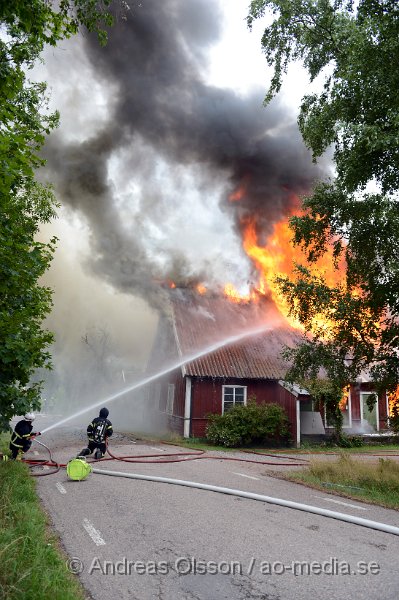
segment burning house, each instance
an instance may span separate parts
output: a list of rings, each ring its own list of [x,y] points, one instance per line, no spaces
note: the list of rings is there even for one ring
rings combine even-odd
[[[291,421],[291,433],[296,444],[304,434],[324,434],[329,424],[304,390],[284,384],[286,368],[280,356],[282,346],[295,344],[300,336],[275,283],[276,275],[292,277],[294,263],[306,264],[306,259],[292,243],[288,219],[300,213],[300,197],[311,192],[314,182],[330,176],[328,161],[315,165],[301,139],[294,114],[278,99],[263,109],[264,85],[239,93],[235,88],[218,86],[207,79],[210,52],[219,42],[221,32],[218,3],[201,0],[189,4],[186,0],[150,0],[131,4],[130,14],[115,20],[104,49],[93,34],[84,37],[74,63],[91,75],[78,96],[70,80],[62,84],[62,104],[75,107],[65,128],[52,135],[46,144],[47,169],[67,214],[70,210],[79,223],[78,236],[87,242],[83,255],[84,270],[111,288],[113,292],[143,300],[154,312],[163,311],[148,367],[148,373],[164,372],[168,360],[181,365],[153,383],[150,397],[172,428],[187,436],[204,435],[207,413],[224,411],[232,403],[245,402],[253,395],[260,402],[281,402]],[[343,401],[344,425],[349,430],[381,429],[388,409],[384,397],[369,411],[370,383],[357,383]],[[170,295],[170,311],[165,315],[159,281],[182,282],[192,290],[202,280],[215,290],[227,280],[232,281],[219,296],[183,291],[177,285]],[[335,270],[328,252],[317,268],[330,287],[341,280],[343,271]],[[214,345],[265,323],[265,332],[211,350]],[[53,63],[53,76],[60,77],[60,61],[65,60],[70,70],[71,56],[62,50]],[[149,339],[142,327],[142,306],[138,303],[137,345]],[[87,102],[89,90],[95,105],[101,106],[101,116],[92,127],[92,102]],[[85,297],[92,298],[92,277],[87,280]],[[202,350],[207,352],[193,360],[184,360]],[[240,287],[248,281],[249,293],[243,294]],[[76,285],[62,286],[63,296]],[[76,312],[77,301],[67,301]],[[64,282],[64,269],[60,269],[60,279]]]
[[[265,299],[260,303],[250,302],[234,302],[220,295],[202,294],[176,288],[171,294],[168,314],[161,317],[149,364],[150,372],[165,364],[165,356],[180,365],[152,383],[149,396],[155,408],[165,415],[168,429],[186,437],[205,437],[208,414],[215,413],[222,414],[235,404],[245,404],[252,398],[258,403],[276,403],[283,407],[289,417],[291,438],[298,447],[303,437],[325,436],[332,430],[323,407],[317,407],[307,391],[284,381],[288,365],[280,354],[285,346],[293,347],[301,341],[301,332],[289,325],[270,300]],[[351,433],[370,433],[385,428],[388,411],[386,395],[379,397],[371,409],[367,401],[373,393],[372,383],[359,381],[352,385],[343,398],[342,405],[344,431]],[[239,339],[231,342],[235,335]]]

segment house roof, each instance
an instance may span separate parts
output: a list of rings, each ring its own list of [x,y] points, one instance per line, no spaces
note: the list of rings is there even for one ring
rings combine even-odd
[[[294,346],[301,340],[301,334],[287,325],[272,303],[266,301],[261,304],[249,302],[237,304],[219,296],[204,296],[180,290],[175,290],[171,295],[171,314],[176,342],[181,357],[194,357],[182,367],[184,376],[265,379],[272,380],[284,378],[288,366],[281,356],[281,352],[284,346]],[[232,337],[245,335],[239,340],[232,342]],[[257,334],[247,334],[257,329]]]
[[[309,396],[309,392],[305,389],[300,387],[299,385],[290,383],[283,380],[282,380],[278,383],[287,390],[293,395],[298,398],[301,396]]]

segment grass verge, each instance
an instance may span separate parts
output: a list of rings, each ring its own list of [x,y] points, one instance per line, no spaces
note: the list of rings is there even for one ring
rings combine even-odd
[[[395,455],[399,455],[399,445],[395,444],[372,444],[359,447],[343,448],[337,446],[305,445],[300,448],[267,448],[251,448],[251,451],[256,452],[264,452],[266,451],[270,453],[299,454],[358,454]]]
[[[399,455],[399,446],[392,444],[378,444],[359,447],[348,448],[313,446],[307,446],[299,449],[290,447],[284,448],[268,447],[256,448],[251,446],[233,447],[216,446],[211,444],[204,438],[181,438],[177,437],[165,439],[164,437],[162,441],[166,441],[186,448],[196,449],[201,450],[235,452],[244,450],[256,453],[281,454],[344,454],[350,455],[353,454],[373,454],[385,456],[393,455]]]
[[[238,447],[236,448],[232,447],[218,446],[210,443],[204,438],[184,438],[177,436],[172,436],[167,439],[164,438],[164,442],[171,444],[180,446],[184,448],[196,450],[211,451],[238,452],[242,449]]]
[[[128,432],[121,432],[128,438],[134,436],[134,439],[138,439],[146,442],[155,443],[161,443],[179,446],[188,449],[210,451],[223,451],[230,452],[239,451],[241,448],[232,448],[221,446],[212,445],[204,438],[184,438],[176,434],[170,434],[157,437],[153,435],[144,434],[139,432],[132,434]]]
[[[86,596],[78,580],[67,571],[66,559],[59,547],[58,539],[49,532],[46,516],[42,510],[35,489],[35,483],[25,464],[12,461],[0,463],[0,599],[6,600],[83,600]]]
[[[132,437],[148,442],[173,444],[187,449],[211,451],[238,452],[244,450],[256,453],[281,454],[339,454],[343,453],[352,454],[371,454],[384,455],[395,454],[399,455],[399,444],[366,444],[360,447],[342,448],[335,446],[304,444],[300,448],[286,447],[254,447],[250,446],[234,447],[217,446],[208,442],[206,438],[184,438],[176,434],[170,434],[158,437],[139,432],[132,434],[128,432],[122,432],[127,438]]]
[[[340,458],[335,462],[313,461],[309,467],[298,472],[285,474],[283,478],[302,483],[312,487],[350,498],[356,499],[390,508],[399,509],[399,463],[388,458],[380,458],[377,462],[372,464],[356,460],[347,454],[341,454]]]
[[[10,433],[0,433],[0,453],[7,454],[8,454],[9,446],[10,439],[11,437]]]

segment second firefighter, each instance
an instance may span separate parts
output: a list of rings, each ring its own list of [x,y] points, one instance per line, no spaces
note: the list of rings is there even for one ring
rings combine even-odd
[[[95,458],[98,459],[102,458],[106,451],[106,442],[107,438],[111,437],[113,433],[112,423],[108,419],[109,412],[107,408],[102,408],[99,413],[98,417],[94,418],[87,428],[88,442],[88,446],[81,451],[78,456],[86,456],[90,454],[95,450]]]

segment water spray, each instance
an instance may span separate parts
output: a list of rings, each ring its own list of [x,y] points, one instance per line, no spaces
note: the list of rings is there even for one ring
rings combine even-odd
[[[63,419],[54,424],[45,428],[40,432],[43,434],[104,404],[108,404],[126,394],[142,387],[163,376],[187,363],[191,362],[200,358],[205,355],[217,350],[225,346],[239,341],[247,337],[253,336],[270,329],[270,326],[262,325],[248,331],[226,338],[207,347],[185,358],[181,358],[171,365],[164,369],[112,395],[95,403],[90,406],[79,411],[70,416]]]

